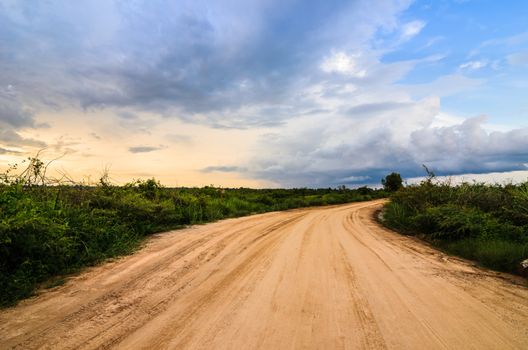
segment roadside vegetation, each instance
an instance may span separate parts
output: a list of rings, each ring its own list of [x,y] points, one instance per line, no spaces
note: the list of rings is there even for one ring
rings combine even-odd
[[[149,234],[222,219],[272,211],[304,207],[346,203],[385,197],[387,192],[364,187],[352,190],[342,186],[336,189],[256,189],[240,188],[236,189],[209,187],[199,188],[166,188],[154,179],[133,181],[123,186],[112,185],[105,174],[97,185],[88,186],[72,184],[64,185],[64,179],[54,181],[46,178],[47,165],[37,158],[30,158],[26,169],[15,176],[16,166],[12,168],[2,176],[0,187],[0,307],[12,305],[22,298],[30,296],[38,286],[51,286],[62,283],[61,276],[112,257],[130,253]]]
[[[438,181],[426,167],[429,176],[419,184],[402,187],[392,193],[384,209],[383,220],[386,225],[406,234],[419,236],[449,253],[473,260],[486,267],[512,273],[523,273],[520,263],[528,257],[528,182],[520,184],[492,185],[477,183],[465,183],[453,185],[448,181]]]

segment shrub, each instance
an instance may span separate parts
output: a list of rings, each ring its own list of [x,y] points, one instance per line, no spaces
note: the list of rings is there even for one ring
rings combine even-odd
[[[385,206],[384,217],[386,225],[407,234],[420,234],[433,243],[455,254],[475,260],[488,267],[515,273],[520,262],[528,257],[528,183],[517,185],[488,185],[476,183],[472,184],[464,183],[453,187],[449,182],[437,183],[430,177],[418,185],[408,186],[399,190],[391,195],[391,201]]]

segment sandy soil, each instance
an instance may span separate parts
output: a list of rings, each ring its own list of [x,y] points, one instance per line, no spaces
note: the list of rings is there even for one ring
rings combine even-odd
[[[384,349],[528,349],[528,291],[522,279],[477,268],[466,262],[441,253],[413,238],[400,236],[379,226],[372,217],[382,201],[272,213],[225,221],[157,235],[148,241],[145,248],[133,255],[89,270],[71,279],[65,284],[0,313],[0,348],[90,349],[103,348],[140,349]]]

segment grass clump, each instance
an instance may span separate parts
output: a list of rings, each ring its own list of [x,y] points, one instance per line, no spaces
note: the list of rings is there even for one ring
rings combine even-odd
[[[408,186],[399,190],[391,195],[391,201],[385,205],[384,218],[385,224],[405,234],[418,235],[450,253],[474,260],[486,267],[512,273],[520,273],[519,264],[528,257],[528,182],[516,185],[490,185],[479,183],[452,185],[448,181],[444,182],[433,181],[435,177],[431,176],[419,184]]]
[[[30,296],[41,283],[53,286],[60,276],[97,263],[109,258],[129,253],[134,250],[145,236],[153,233],[182,227],[191,224],[210,222],[220,219],[294,208],[353,202],[385,197],[385,191],[364,188],[354,190],[341,187],[337,189],[255,189],[241,188],[235,189],[208,187],[198,188],[166,188],[154,179],[134,181],[123,186],[115,186],[109,183],[107,176],[103,176],[99,184],[92,186],[53,184],[45,176],[46,164],[36,158],[31,158],[27,169],[19,175],[3,174],[0,185],[0,306],[12,305],[22,298]]]

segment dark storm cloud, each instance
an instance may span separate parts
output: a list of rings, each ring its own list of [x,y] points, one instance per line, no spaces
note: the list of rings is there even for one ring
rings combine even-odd
[[[426,165],[438,175],[452,175],[468,173],[481,173],[517,170],[526,170],[528,162],[528,128],[504,132],[484,130],[485,117],[478,117],[469,119],[459,124],[443,127],[425,126],[416,130],[409,129],[408,134],[403,137],[401,129],[396,133],[393,126],[403,122],[401,118],[387,118],[374,129],[368,131],[370,138],[354,142],[354,136],[360,132],[369,130],[368,121],[354,121],[353,128],[341,121],[341,131],[326,134],[324,130],[333,129],[331,125],[320,125],[318,133],[308,127],[295,132],[301,135],[293,143],[288,134],[277,135],[260,141],[270,150],[269,155],[279,151],[281,155],[280,161],[264,154],[255,158],[250,169],[254,176],[288,186],[297,186],[302,185],[310,187],[363,184],[379,184],[379,180],[390,171],[397,171],[407,178],[425,175],[421,164]],[[344,141],[336,145],[332,144],[332,138],[340,138]],[[406,110],[407,114],[411,116],[413,112]]]
[[[477,117],[469,119],[458,125],[440,128],[428,128],[415,131],[411,135],[412,152],[417,159],[421,159],[444,174],[463,173],[480,173],[497,171],[524,170],[528,161],[528,128],[511,130],[506,132],[487,132],[483,127],[486,117]]]

